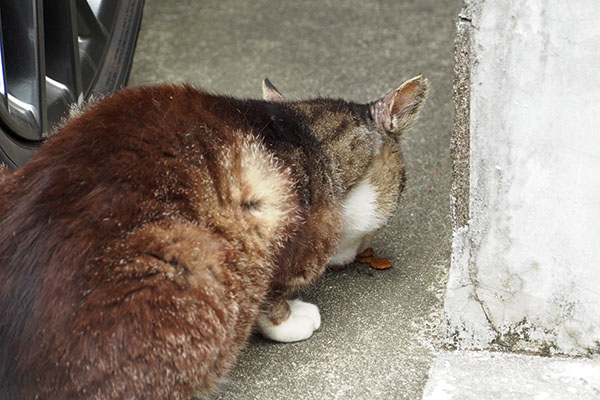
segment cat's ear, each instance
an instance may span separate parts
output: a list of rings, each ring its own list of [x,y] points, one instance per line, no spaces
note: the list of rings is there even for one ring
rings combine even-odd
[[[286,100],[283,96],[267,78],[264,78],[262,85],[263,99],[270,102],[281,102]]]
[[[420,75],[406,81],[399,87],[385,96],[369,105],[372,117],[378,127],[392,133],[399,133],[410,127],[418,115],[420,110],[424,103],[429,89],[429,81]]]

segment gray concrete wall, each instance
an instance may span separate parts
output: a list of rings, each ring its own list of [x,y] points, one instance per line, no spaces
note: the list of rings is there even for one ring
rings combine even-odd
[[[584,354],[600,352],[600,81],[600,3],[596,0],[569,2],[558,0],[468,0],[458,24],[455,97],[457,123],[453,140],[454,177],[453,192],[453,256],[445,303],[447,344],[461,348],[501,348],[547,354]]]

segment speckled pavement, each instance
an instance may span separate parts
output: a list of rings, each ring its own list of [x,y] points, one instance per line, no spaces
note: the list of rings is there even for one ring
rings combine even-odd
[[[451,182],[450,143],[453,120],[452,85],[455,20],[461,4],[460,0],[308,1],[238,1],[146,0],[142,25],[129,85],[165,82],[188,82],[211,91],[243,97],[261,97],[261,79],[267,76],[287,98],[294,99],[323,95],[364,102],[376,99],[409,78],[421,73],[429,78],[432,86],[428,102],[413,130],[406,135],[403,142],[408,181],[398,212],[389,225],[377,235],[374,245],[377,255],[391,259],[393,268],[380,271],[358,264],[339,272],[327,272],[318,283],[299,294],[301,298],[319,305],[324,324],[308,341],[291,344],[278,344],[254,336],[235,369],[213,399],[420,399],[438,347],[438,333],[451,250],[450,190]]]

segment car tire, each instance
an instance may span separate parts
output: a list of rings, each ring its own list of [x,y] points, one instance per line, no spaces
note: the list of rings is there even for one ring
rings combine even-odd
[[[14,170],[24,164],[67,115],[72,103],[82,104],[93,97],[98,97],[122,88],[127,82],[131,67],[142,16],[144,0],[56,0],[45,3],[39,0],[14,0],[6,0],[0,9],[0,68],[0,162]],[[57,59],[66,53],[72,73],[73,89],[69,90],[68,85],[49,75],[52,69],[60,76],[63,60]],[[21,44],[18,40],[26,40],[31,52],[30,62],[18,61]],[[65,43],[70,48],[70,53],[54,40],[56,35],[70,36]],[[31,104],[17,98],[18,94],[31,89],[33,94],[28,97],[32,99]],[[72,21],[74,28],[65,33],[65,23],[60,24],[57,20],[63,18]],[[18,33],[27,29],[39,33],[34,39]],[[30,81],[20,72],[23,68],[33,71]],[[19,86],[11,93],[10,80],[19,80]],[[60,100],[49,99],[53,93],[59,93]],[[12,62],[10,48],[17,61]],[[36,65],[36,70],[31,68],[32,63]],[[95,40],[95,31],[100,32]],[[23,108],[26,112],[17,114]],[[29,119],[37,119],[33,124]],[[30,12],[22,11],[28,7]]]

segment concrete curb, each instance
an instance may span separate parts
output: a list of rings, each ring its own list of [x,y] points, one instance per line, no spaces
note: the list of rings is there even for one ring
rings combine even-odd
[[[505,400],[563,400],[567,399],[594,400],[600,398],[600,356],[591,359],[573,358],[549,358],[507,353],[481,351],[477,352],[458,351],[439,353],[431,368],[429,380],[424,391],[423,400],[480,400],[484,399]]]

